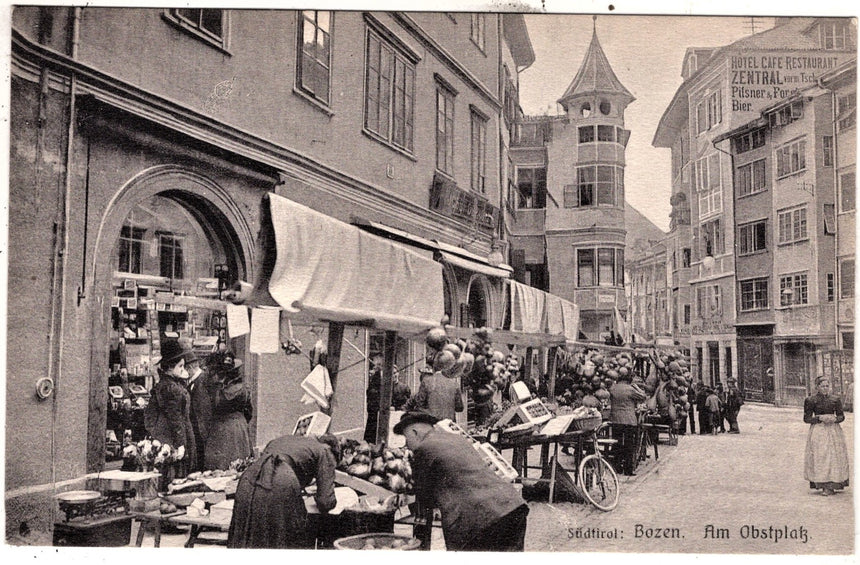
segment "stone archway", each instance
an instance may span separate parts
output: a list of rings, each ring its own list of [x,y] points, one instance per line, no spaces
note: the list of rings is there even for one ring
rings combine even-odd
[[[239,278],[252,281],[253,273],[254,241],[247,218],[226,190],[210,179],[192,170],[174,165],[161,165],[144,170],[119,189],[108,204],[97,228],[88,288],[86,294],[90,299],[92,323],[90,359],[87,447],[87,469],[90,473],[104,467],[104,436],[107,419],[107,388],[109,371],[109,340],[111,321],[112,255],[123,225],[132,210],[140,204],[157,196],[168,199],[180,205],[197,222],[215,235]]]
[[[469,313],[469,324],[475,327],[488,326],[492,326],[494,322],[494,318],[493,295],[492,286],[486,276],[478,274],[474,274],[470,279],[466,294]]]

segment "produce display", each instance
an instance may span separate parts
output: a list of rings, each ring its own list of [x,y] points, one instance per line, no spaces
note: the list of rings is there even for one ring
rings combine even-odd
[[[519,380],[520,368],[519,358],[505,350],[495,348],[492,342],[493,330],[485,327],[476,329],[470,339],[461,339],[451,342],[443,327],[430,329],[425,341],[431,351],[430,356],[434,367],[452,365],[451,371],[444,371],[448,377],[462,377],[462,385],[468,392],[476,407],[474,414],[469,415],[479,426],[484,426],[488,417],[493,413],[492,397],[498,390],[505,394],[511,384]]]
[[[578,351],[559,349],[557,360],[559,375],[556,382],[557,401],[560,406],[578,407],[582,406],[606,409],[609,404],[609,389],[620,376],[631,376],[633,385],[641,389],[649,399],[640,406],[641,411],[667,417],[674,421],[684,417],[689,409],[687,391],[692,381],[686,357],[679,351],[659,351],[655,349],[639,349],[632,351],[603,351],[594,347],[586,347]]]
[[[412,452],[407,448],[387,448],[384,443],[376,444],[344,438],[340,438],[341,457],[336,468],[351,475],[396,493],[407,493],[412,491]]]

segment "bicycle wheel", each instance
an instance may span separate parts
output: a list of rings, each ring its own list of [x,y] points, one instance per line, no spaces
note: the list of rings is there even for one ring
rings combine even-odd
[[[594,455],[588,455],[581,462],[578,471],[579,486],[588,501],[600,510],[611,511],[616,507],[619,500],[619,483],[616,473],[608,463],[601,457]]]

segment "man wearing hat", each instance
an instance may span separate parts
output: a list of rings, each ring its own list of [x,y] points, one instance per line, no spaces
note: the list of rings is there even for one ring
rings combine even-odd
[[[737,381],[734,377],[727,380],[726,402],[725,406],[726,418],[728,420],[730,428],[728,433],[735,434],[739,434],[739,428],[737,419],[740,409],[744,402],[742,393],[737,386]]]
[[[423,509],[440,508],[446,549],[458,551],[523,551],[529,507],[513,485],[497,476],[467,440],[459,435],[439,430],[433,426],[439,419],[425,412],[408,412],[394,428],[394,432],[404,436],[407,446],[414,454],[412,469],[417,500]]]

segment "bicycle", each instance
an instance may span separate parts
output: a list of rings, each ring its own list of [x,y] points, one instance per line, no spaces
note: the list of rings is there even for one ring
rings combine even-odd
[[[582,459],[578,467],[576,487],[582,497],[601,511],[611,511],[616,507],[619,501],[620,493],[618,477],[611,465],[603,458],[598,442],[601,431],[608,427],[610,423],[604,423],[592,431],[591,439],[593,443],[593,452]]]

